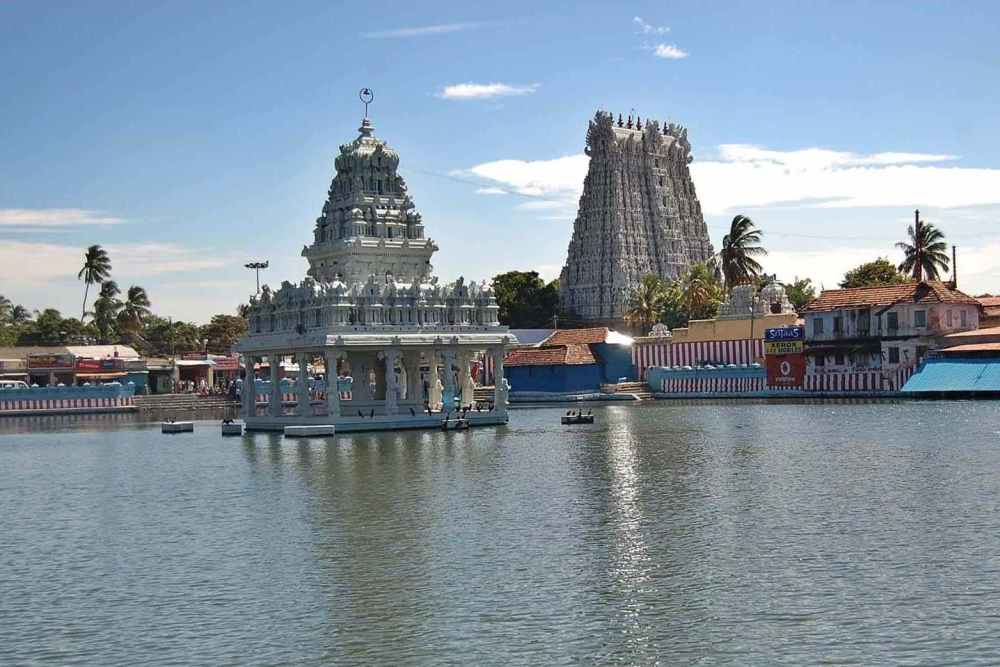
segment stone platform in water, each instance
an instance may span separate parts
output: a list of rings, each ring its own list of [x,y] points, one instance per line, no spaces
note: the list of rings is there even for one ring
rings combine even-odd
[[[165,422],[161,423],[161,433],[168,434],[188,432],[194,432],[194,423],[190,421],[183,421],[181,422]]]
[[[325,425],[311,425],[285,426],[283,430],[285,437],[303,437],[326,436],[330,436],[334,435],[336,430],[334,425],[327,424]]]
[[[243,423],[223,423],[221,426],[221,435],[226,436],[239,436],[243,435],[244,427]]]

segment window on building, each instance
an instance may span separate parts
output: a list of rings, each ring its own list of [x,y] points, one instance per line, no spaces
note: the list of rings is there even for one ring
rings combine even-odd
[[[950,308],[948,311],[947,309],[946,319],[947,327],[951,328],[953,325],[953,312]]]
[[[845,359],[844,354],[838,352],[835,356],[835,364],[839,366],[841,366],[845,364]]]
[[[960,311],[960,323],[962,328],[968,328],[968,322],[967,311],[964,309]]]
[[[833,319],[833,330],[836,335],[844,332],[843,324],[843,316],[835,316]]]
[[[918,328],[922,328],[926,327],[926,323],[927,315],[926,310],[915,310],[914,313],[914,326]]]
[[[817,317],[812,319],[813,333],[814,335],[818,335],[824,333],[824,321],[821,317]]]
[[[891,312],[886,313],[886,329],[889,331],[894,331],[898,330],[898,313],[894,311],[889,311]]]
[[[825,366],[826,359],[825,355],[817,355],[815,358],[815,364],[817,367],[821,367]]]
[[[890,364],[898,364],[900,359],[899,348],[897,347],[888,347],[888,360]]]
[[[924,358],[927,354],[928,350],[928,346],[916,346],[916,354],[918,362]]]

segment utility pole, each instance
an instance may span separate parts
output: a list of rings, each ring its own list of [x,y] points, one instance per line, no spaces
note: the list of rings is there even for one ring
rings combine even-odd
[[[923,268],[922,266],[923,252],[921,236],[921,223],[919,213],[919,209],[915,209],[914,242],[915,259],[914,272],[913,276],[917,282],[922,282],[923,278]]]
[[[957,289],[957,260],[956,245],[952,245],[952,285],[953,289]]]
[[[260,292],[260,288],[259,273],[261,269],[268,269],[269,261],[253,261],[245,264],[245,268],[255,270],[256,274],[256,293],[259,294]]]

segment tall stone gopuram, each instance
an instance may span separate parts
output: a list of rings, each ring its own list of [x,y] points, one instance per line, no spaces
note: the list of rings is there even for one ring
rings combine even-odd
[[[656,121],[614,119],[610,113],[598,111],[588,127],[586,152],[590,161],[565,265],[559,278],[562,309],[580,320],[616,324],[623,320],[631,293],[645,275],[653,274],[667,280],[675,279],[694,263],[708,260],[714,253],[689,169],[692,156],[686,128],[670,123],[661,128]]]

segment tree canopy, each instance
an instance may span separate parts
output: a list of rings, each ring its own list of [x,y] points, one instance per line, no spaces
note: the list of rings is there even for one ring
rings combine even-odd
[[[907,230],[910,242],[899,242],[895,246],[904,252],[904,259],[898,268],[900,272],[911,275],[914,280],[939,280],[942,273],[947,272],[950,264],[947,245],[944,234],[931,223],[921,222],[918,217],[916,226],[910,225]]]
[[[558,282],[554,281],[546,284],[536,271],[510,271],[493,277],[493,287],[499,308],[499,322],[513,328],[543,328],[552,326],[553,318],[558,314],[559,297]]]
[[[788,299],[797,312],[802,312],[806,305],[816,298],[816,289],[809,278],[800,279],[796,276],[793,282],[785,285],[785,292]]]
[[[879,258],[873,261],[862,264],[846,272],[843,280],[838,284],[842,288],[850,288],[897,284],[908,282],[908,278],[900,272],[894,264],[887,258]]]

